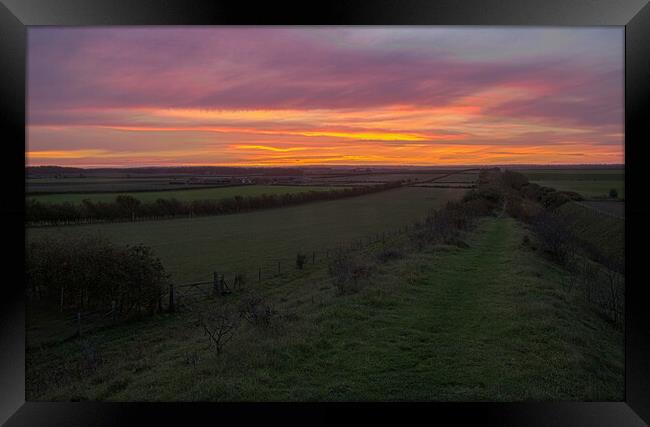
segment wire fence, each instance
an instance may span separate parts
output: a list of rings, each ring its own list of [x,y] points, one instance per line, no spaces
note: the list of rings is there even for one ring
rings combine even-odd
[[[356,238],[346,243],[310,251],[296,251],[296,258],[282,257],[267,259],[262,262],[258,262],[256,268],[253,263],[246,268],[227,268],[217,269],[202,276],[205,280],[186,283],[170,283],[166,295],[166,304],[164,308],[170,311],[174,311],[180,306],[191,310],[191,306],[203,300],[217,296],[223,296],[241,291],[245,287],[250,287],[285,278],[299,277],[300,273],[307,274],[313,272],[313,268],[328,265],[335,256],[341,253],[345,254],[355,251],[363,251],[369,248],[383,248],[399,236],[403,236],[415,227],[414,225],[405,225],[397,228]],[[299,256],[303,257],[302,263],[297,262]]]
[[[397,228],[356,238],[334,246],[307,251],[297,251],[294,258],[280,257],[253,264],[246,268],[217,268],[202,275],[197,281],[180,283],[176,282],[168,283],[161,293],[156,307],[152,307],[152,312],[175,312],[180,310],[190,312],[196,311],[197,305],[209,299],[220,298],[232,294],[236,294],[268,284],[282,283],[283,279],[299,279],[314,272],[318,268],[328,265],[337,254],[348,254],[355,251],[362,252],[372,249],[382,250],[397,238],[414,229],[417,225],[405,225]],[[64,340],[82,337],[100,329],[122,321],[126,318],[116,301],[112,301],[110,308],[89,309],[77,308],[72,311],[61,306],[60,310],[63,314],[62,323],[65,329],[61,331]],[[319,287],[331,284],[331,280],[327,277],[315,280],[311,284]],[[299,254],[304,257],[302,266],[298,266],[297,259]]]

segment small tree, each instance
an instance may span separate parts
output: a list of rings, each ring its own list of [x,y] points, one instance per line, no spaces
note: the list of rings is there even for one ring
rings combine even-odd
[[[208,349],[214,347],[218,355],[221,354],[225,345],[234,337],[235,330],[238,325],[237,321],[231,313],[225,309],[222,309],[215,314],[201,315],[198,322],[203,328],[204,332],[204,336],[208,336],[209,341]]]
[[[126,215],[131,217],[131,221],[135,221],[136,212],[138,208],[141,204],[141,201],[129,195],[120,195],[116,197],[116,203],[121,211]]]
[[[618,197],[618,193],[616,189],[613,188],[609,190],[609,197],[612,198],[616,198]]]
[[[339,251],[335,255],[328,267],[328,271],[334,284],[341,294],[357,292],[364,282],[367,281],[371,274],[370,266],[362,260],[359,257]]]

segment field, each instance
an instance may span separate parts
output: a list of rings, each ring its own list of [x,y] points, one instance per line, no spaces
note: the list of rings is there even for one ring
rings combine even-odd
[[[477,227],[455,239],[418,248],[403,228],[469,191],[461,188],[432,188],[418,184],[367,195],[236,214],[164,220],[27,228],[27,241],[49,238],[59,241],[85,234],[101,235],[120,245],[146,244],[160,257],[176,288],[176,311],[171,313],[161,299],[161,311],[144,318],[113,322],[87,313],[81,337],[73,337],[77,327],[70,314],[51,306],[31,305],[27,314],[27,399],[32,400],[276,401],[435,400],[441,401],[622,400],[624,387],[623,329],[609,318],[581,290],[567,285],[573,273],[553,261],[529,226],[508,216],[504,207],[480,218]],[[603,255],[618,260],[624,250],[624,219],[589,204],[618,202],[568,202],[555,212],[579,239],[603,251]],[[236,332],[220,354],[212,348],[200,320],[203,313],[237,312],[252,299],[267,303],[275,319],[267,325],[238,318]],[[334,283],[329,268],[337,246],[351,248],[346,257],[361,257],[373,274],[356,292],[344,293]],[[224,274],[230,281],[238,272],[247,275],[244,285],[225,297],[212,295],[212,272]],[[303,186],[252,186],[178,191],[180,197],[218,192],[284,188],[302,191]],[[609,182],[586,174],[537,171],[533,177],[555,175],[551,182]],[[472,185],[477,174],[455,174],[427,185]],[[387,249],[397,251],[398,257],[377,261]],[[296,254],[308,256],[303,270],[296,267]],[[197,289],[178,285],[205,280],[205,286]],[[38,197],[71,197],[67,194]]]
[[[258,277],[258,267],[262,267],[263,275],[273,274],[278,271],[277,261],[281,259],[287,269],[291,267],[299,250],[309,254],[316,250],[318,257],[324,256],[326,249],[332,250],[338,245],[400,227],[421,218],[428,209],[442,207],[447,201],[462,197],[466,190],[454,189],[412,188],[408,187],[347,199],[318,202],[297,206],[231,215],[143,222],[36,228],[27,229],[28,239],[48,236],[59,239],[83,233],[100,234],[119,244],[132,244],[141,243],[151,246],[163,262],[175,281],[208,280],[216,270],[222,273],[248,273],[249,277]]]
[[[41,202],[60,203],[64,202],[81,203],[85,198],[95,202],[112,202],[119,194],[127,194],[144,202],[153,202],[160,198],[168,199],[173,198],[183,201],[229,198],[236,196],[256,196],[264,194],[270,195],[314,191],[323,191],[333,189],[340,189],[346,187],[306,186],[258,185],[239,185],[241,186],[218,187],[194,189],[187,189],[160,191],[141,191],[125,193],[113,192],[85,193],[65,193],[36,195],[28,197]]]
[[[26,182],[26,189],[28,193],[48,193],[81,192],[87,193],[98,192],[117,192],[168,190],[172,190],[176,189],[180,190],[198,187],[203,187],[206,185],[197,183],[191,184],[181,181],[180,177],[174,176],[170,177],[166,176],[141,177],[109,176],[102,175],[97,177],[28,178]],[[177,179],[179,183],[171,183]]]
[[[323,267],[313,267],[289,280],[267,282],[260,291],[284,317],[280,326],[272,329],[244,324],[221,356],[207,348],[207,341],[192,312],[158,315],[155,320],[124,324],[104,329],[87,338],[67,342],[42,352],[35,349],[27,352],[27,400],[160,400],[164,401],[295,400],[412,400],[471,401],[574,400],[619,401],[623,399],[623,334],[596,314],[577,293],[570,292],[560,284],[566,273],[533,250],[521,246],[526,229],[511,218],[485,218],[477,230],[466,238],[467,248],[438,246],[380,266],[373,282],[354,295],[338,295],[332,286]],[[224,299],[206,300],[204,308],[236,304],[237,294]]]
[[[610,189],[616,189],[619,198],[625,198],[624,177],[624,169],[530,169],[528,170],[517,170],[522,173],[531,181],[540,185],[554,188],[561,191],[574,191],[587,198],[607,198],[609,193]]]

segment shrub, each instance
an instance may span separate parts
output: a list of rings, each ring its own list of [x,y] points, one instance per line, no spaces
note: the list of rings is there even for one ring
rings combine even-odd
[[[532,223],[532,227],[535,232],[540,238],[543,249],[551,255],[553,259],[565,266],[571,266],[572,262],[574,261],[577,249],[576,240],[566,225],[557,217],[545,211],[535,217]]]
[[[253,296],[244,301],[239,311],[240,317],[255,325],[259,325],[267,327],[271,325],[276,317],[276,312],[271,305],[267,303],[260,297],[256,296]]]
[[[357,292],[360,289],[370,276],[371,272],[371,267],[357,256],[352,255],[339,251],[334,256],[328,267],[328,271],[333,282],[341,294]]]
[[[404,252],[398,249],[394,248],[383,249],[380,253],[378,253],[376,257],[379,262],[384,263],[388,262],[388,261],[400,259],[404,257]]]
[[[528,183],[528,180],[523,174],[509,170],[502,173],[502,181],[506,186],[516,190],[519,190]]]
[[[541,188],[538,184],[532,183],[528,183],[521,188],[520,191],[523,197],[533,200],[540,201],[542,194]]]
[[[162,286],[167,276],[160,261],[148,247],[141,245],[118,247],[106,240],[96,236],[83,236],[74,239],[58,240],[46,238],[28,243],[26,254],[26,271],[28,296],[58,307],[63,300],[63,308],[109,308],[115,302],[121,314],[140,313],[144,310],[154,311],[162,292]]]
[[[542,210],[542,207],[536,202],[527,199],[515,198],[511,198],[506,205],[506,212],[512,217],[520,220],[527,223],[531,222]]]
[[[472,190],[465,194],[462,200],[464,202],[468,202],[474,200],[481,199],[487,202],[492,206],[497,206],[502,203],[503,194],[495,187],[484,187],[478,190]]]
[[[541,198],[541,202],[544,207],[551,210],[556,208],[572,200],[570,196],[562,192],[551,191],[544,194]]]
[[[579,193],[571,191],[560,191],[560,193],[566,195],[570,200],[575,201],[581,201],[585,199]]]
[[[618,193],[616,189],[613,188],[609,190],[609,197],[612,198],[616,198],[618,197]]]

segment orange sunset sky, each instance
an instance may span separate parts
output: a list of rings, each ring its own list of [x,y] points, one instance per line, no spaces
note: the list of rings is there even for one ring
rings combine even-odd
[[[206,165],[255,166],[344,165],[442,165],[623,163],[623,29],[615,27],[589,28],[461,27],[342,27],[246,28],[203,27],[33,28],[28,29],[27,165],[100,166]]]

